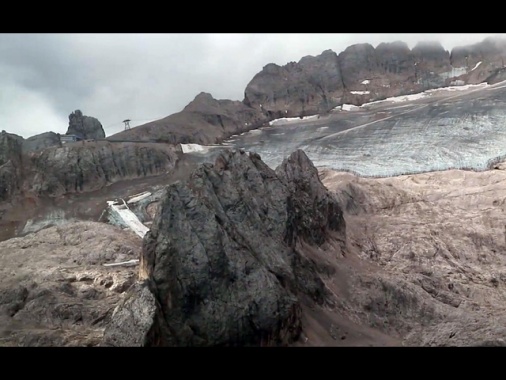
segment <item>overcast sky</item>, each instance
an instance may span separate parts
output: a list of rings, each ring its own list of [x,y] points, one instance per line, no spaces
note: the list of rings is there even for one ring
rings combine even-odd
[[[247,83],[268,63],[283,65],[291,61],[299,61],[302,56],[319,54],[330,48],[338,54],[350,45],[367,42],[376,47],[380,42],[404,41],[412,48],[418,41],[437,40],[449,51],[454,47],[476,43],[497,33],[480,34],[225,34],[11,34],[0,34],[0,129],[26,137],[49,131],[65,134],[68,126],[68,115],[78,108],[86,115],[96,117],[102,124],[108,136],[124,129],[123,119],[132,119],[131,126],[135,126],[179,112],[202,91],[210,93],[217,99],[242,100]]]

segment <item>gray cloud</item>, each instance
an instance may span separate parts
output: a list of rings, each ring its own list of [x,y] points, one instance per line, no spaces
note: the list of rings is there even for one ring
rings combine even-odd
[[[303,56],[320,54],[323,50],[331,49],[338,53],[351,44],[367,42],[375,46],[382,42],[405,41],[412,48],[418,41],[439,40],[446,49],[476,43],[493,34],[0,34],[0,128],[26,137],[47,131],[65,133],[68,125],[68,114],[79,108],[84,114],[98,118],[109,136],[123,129],[122,119],[131,118],[134,126],[179,112],[201,91],[209,92],[216,98],[223,99],[242,100],[246,84],[268,63],[286,64],[291,61],[299,61]]]

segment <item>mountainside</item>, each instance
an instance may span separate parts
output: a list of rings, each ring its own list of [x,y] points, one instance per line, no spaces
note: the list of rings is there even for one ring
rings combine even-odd
[[[430,89],[453,85],[473,84],[486,81],[503,69],[506,52],[506,42],[495,38],[488,38],[482,42],[471,46],[454,48],[450,54],[437,42],[420,42],[411,51],[407,44],[402,42],[382,43],[375,48],[369,44],[358,44],[350,46],[338,55],[329,49],[320,55],[303,57],[298,63],[291,62],[283,66],[269,64],[248,83],[245,92],[244,103],[260,111],[270,118],[290,117],[325,113],[342,104],[360,105],[366,102],[383,99],[389,97],[420,92]]]

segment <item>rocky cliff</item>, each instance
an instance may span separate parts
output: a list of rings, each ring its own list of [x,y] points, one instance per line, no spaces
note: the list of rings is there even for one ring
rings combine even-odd
[[[96,118],[88,116],[83,115],[79,109],[69,115],[69,124],[68,129],[66,135],[76,135],[83,139],[101,139],[105,138],[105,133],[101,124]]]
[[[275,171],[266,166],[257,154],[227,151],[218,157],[214,165],[206,164],[197,169],[185,183],[179,182],[168,187],[166,196],[161,203],[151,229],[144,241],[140,276],[145,280],[133,289],[125,302],[116,310],[111,323],[105,332],[103,345],[231,346],[256,345],[269,346],[290,344],[299,338],[302,327],[301,314],[303,299],[316,304],[324,304],[329,294],[320,276],[329,269],[322,262],[316,263],[301,247],[306,246],[317,248],[332,238],[344,242],[345,226],[339,205],[323,186],[313,165],[302,151],[296,151]],[[143,326],[136,330],[126,331],[124,326]],[[148,316],[141,310],[149,310]]]
[[[447,51],[437,42],[420,42],[412,50],[404,42],[382,43],[375,48],[369,44],[358,44],[350,46],[338,55],[330,50],[325,51],[317,57],[308,56],[303,58],[297,63],[291,62],[283,66],[268,64],[250,81],[245,90],[244,103],[260,111],[269,118],[325,113],[342,104],[360,105],[366,102],[452,85],[475,84],[497,77],[498,73],[503,71],[506,54],[506,41],[495,38],[489,38],[475,45],[454,48],[451,53]]]
[[[174,167],[178,159],[176,147],[163,144],[114,143],[106,141],[97,141],[95,142],[80,142],[72,144],[66,144],[61,147],[49,148],[31,156],[26,166],[27,175],[24,180],[24,189],[38,195],[57,196],[68,193],[93,191],[104,187],[120,180],[138,178],[166,173]]]

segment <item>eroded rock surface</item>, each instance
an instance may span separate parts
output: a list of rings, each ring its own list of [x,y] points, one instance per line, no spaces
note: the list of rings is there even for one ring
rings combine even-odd
[[[163,318],[159,325],[152,325],[160,332],[158,344],[173,346],[287,345],[298,339],[302,329],[302,299],[321,305],[326,304],[329,294],[320,276],[330,269],[322,262],[315,263],[301,247],[306,245],[315,249],[327,242],[332,234],[334,241],[343,243],[345,228],[339,206],[319,181],[316,170],[303,151],[296,151],[275,171],[266,166],[257,154],[227,151],[218,157],[214,165],[205,164],[195,171],[188,181],[168,186],[166,198],[161,202],[151,230],[144,239],[141,271],[148,284],[134,289],[129,297],[142,299],[147,287],[151,289],[159,303],[159,313]],[[116,331],[120,325],[115,319],[130,316],[127,324],[138,325],[138,302],[131,301],[118,308],[105,335],[104,345],[128,345],[132,342],[146,342],[146,327],[139,330],[140,337],[113,340],[108,337],[118,336]],[[152,312],[150,320],[158,320]]]
[[[126,261],[139,258],[141,245],[141,240],[134,234],[106,224],[93,222],[77,222],[55,227],[48,228],[21,238],[14,238],[0,243],[0,346],[94,346],[99,344],[102,339],[104,328],[117,304],[126,290],[138,279],[138,266],[107,267],[102,264]]]
[[[505,247],[506,216],[504,202],[506,198],[506,173],[501,169],[478,172],[453,170],[379,179],[364,179],[350,174],[324,171],[323,183],[336,194],[343,208],[347,225],[347,237],[350,251],[356,252],[362,263],[369,263],[367,271],[359,270],[350,282],[354,290],[348,304],[342,307],[359,322],[381,329],[384,333],[400,335],[406,345],[448,345],[452,346],[483,345],[504,345],[506,340],[504,325],[506,318],[504,303],[506,294],[503,251]]]

